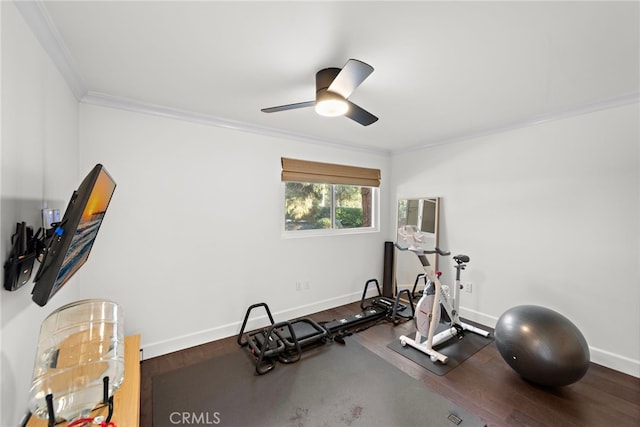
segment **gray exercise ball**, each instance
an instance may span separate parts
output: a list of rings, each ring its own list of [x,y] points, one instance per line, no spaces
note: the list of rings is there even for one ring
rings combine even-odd
[[[507,310],[499,319],[495,328],[494,335],[497,347],[503,359],[523,378],[537,384],[547,386],[565,386],[580,380],[587,372],[590,360],[590,354],[587,342],[577,327],[566,317],[548,308],[531,305],[521,305]]]

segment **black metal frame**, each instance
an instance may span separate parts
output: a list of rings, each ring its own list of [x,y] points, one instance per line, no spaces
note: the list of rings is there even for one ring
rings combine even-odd
[[[402,290],[396,295],[395,300],[383,296],[377,279],[369,279],[365,284],[360,304],[360,308],[364,310],[366,309],[365,302],[367,291],[370,283],[375,283],[378,293],[378,297],[374,299],[373,304],[388,306],[392,307],[390,319],[395,323],[399,322],[399,319],[409,320],[413,318],[415,314],[415,309],[412,295],[407,288]],[[406,293],[411,310],[411,315],[406,316],[399,313],[399,308],[403,306],[400,302],[400,299],[403,293]],[[381,299],[388,303],[386,304],[380,304]],[[417,284],[418,279],[416,279]]]
[[[272,370],[276,364],[276,358],[283,363],[294,363],[301,359],[302,347],[315,343],[327,336],[327,331],[311,319],[303,318],[275,323],[267,303],[258,303],[250,306],[245,315],[242,326],[237,338],[237,343],[242,347],[248,346],[256,359],[256,374],[262,375]],[[271,324],[268,328],[247,333],[244,341],[245,330],[251,311],[262,306],[266,312]],[[308,323],[317,333],[300,338],[296,335],[294,325],[298,323]],[[282,331],[285,327],[290,336],[286,336]]]
[[[108,415],[104,422],[109,423],[113,415],[114,406],[113,403],[113,395],[109,397],[109,376],[105,376],[103,379],[103,404],[108,406]],[[56,417],[54,408],[53,403],[53,395],[54,394],[50,393],[45,396],[45,398],[47,405],[48,418],[47,427],[55,427],[56,421]],[[31,417],[30,411],[25,418],[23,422],[22,426],[26,426],[28,422]]]
[[[370,279],[365,284],[360,304],[362,312],[344,319],[325,323],[321,326],[311,319],[305,318],[300,318],[289,321],[275,322],[268,305],[264,302],[253,304],[247,309],[237,340],[239,346],[249,348],[255,360],[255,370],[258,375],[266,374],[275,368],[277,359],[283,363],[294,363],[301,359],[303,348],[324,340],[327,336],[334,337],[359,324],[387,317],[396,324],[402,319],[407,320],[414,318],[415,310],[412,295],[407,288],[399,292],[394,299],[388,298],[383,296],[377,279]],[[244,333],[252,310],[263,307],[270,322],[270,326],[252,332]],[[369,307],[365,307],[366,295],[370,284],[375,284],[379,295],[373,299],[372,303]],[[314,332],[299,337],[295,330],[295,326],[304,323],[310,325]],[[407,298],[412,312],[408,315],[400,314],[407,306],[399,301],[404,293]]]

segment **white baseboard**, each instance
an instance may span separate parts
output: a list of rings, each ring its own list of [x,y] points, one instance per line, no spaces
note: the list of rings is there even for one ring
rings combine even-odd
[[[178,336],[165,340],[148,343],[144,343],[144,333],[141,337],[143,341],[141,345],[144,360],[174,352],[238,334],[242,325],[242,320],[230,323],[213,328],[205,329],[195,332]],[[361,291],[328,299],[296,307],[290,309],[272,313],[275,320],[293,319],[360,300],[362,296]],[[258,316],[252,317],[248,322],[245,329],[249,331],[268,325],[269,321],[264,310],[255,311]],[[377,291],[375,288],[368,291],[367,298],[377,295]]]
[[[589,346],[591,363],[592,362],[606,367],[635,377],[640,379],[640,360],[636,360],[600,349]]]
[[[606,367],[635,377],[640,378],[640,361],[594,347],[589,346],[591,363],[592,362]],[[498,317],[493,316],[473,310],[467,308],[461,307],[460,310],[461,317],[477,322],[488,327],[494,328],[498,320]]]
[[[408,289],[410,291],[412,290],[414,285],[412,284],[396,284],[396,287],[397,291],[400,291],[404,289]],[[418,290],[422,290],[423,286],[423,282],[420,282],[419,287],[418,285]]]
[[[243,321],[235,322],[156,342],[142,344],[143,354],[143,359],[148,359],[220,339],[238,335]],[[361,294],[357,292],[308,304],[277,312],[272,313],[275,319],[292,319],[357,301],[361,298]],[[590,346],[590,354],[592,362],[635,377],[640,378],[640,361]],[[481,324],[493,329],[498,321],[498,317],[467,308],[461,306],[460,311],[461,317]],[[246,326],[246,330],[253,330],[268,325],[268,317],[262,312],[260,316],[250,319]],[[375,297],[375,290],[370,290],[366,298]]]
[[[460,315],[462,318],[470,320],[491,328],[495,328],[495,326],[498,320],[498,317],[493,316],[474,310],[460,306]]]

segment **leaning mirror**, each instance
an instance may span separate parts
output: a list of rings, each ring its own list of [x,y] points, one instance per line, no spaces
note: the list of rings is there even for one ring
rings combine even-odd
[[[427,197],[423,198],[399,199],[397,213],[396,243],[403,248],[414,246],[419,249],[433,250],[438,244],[439,206],[440,199],[436,197]],[[395,265],[396,293],[405,288],[416,291],[421,290],[425,281],[420,279],[424,272],[423,267],[413,252],[396,250]],[[409,238],[403,230],[410,229],[418,231],[421,238],[417,240]],[[428,262],[437,270],[437,257],[433,255],[427,255]]]

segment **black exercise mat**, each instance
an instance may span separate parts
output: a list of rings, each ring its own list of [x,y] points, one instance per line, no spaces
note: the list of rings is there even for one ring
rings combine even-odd
[[[460,420],[459,426],[485,426],[483,421],[460,408],[354,341],[347,338],[345,346],[335,343],[325,345],[305,353],[299,362],[291,364],[279,364],[270,372],[261,376],[255,374],[254,365],[243,348],[233,353],[153,377],[152,381],[153,407],[153,427],[160,427],[180,425],[259,426],[263,427],[274,426],[398,426],[454,426]]]
[[[432,372],[440,376],[444,375],[452,370],[481,349],[494,341],[492,335],[485,337],[466,330],[462,339],[453,338],[435,347],[437,351],[449,357],[446,365],[439,362],[432,362],[429,356],[422,352],[408,345],[403,347],[398,338],[386,346]],[[449,326],[440,324],[435,332],[439,332],[449,328]],[[409,334],[404,334],[409,338],[415,338],[415,329]]]

